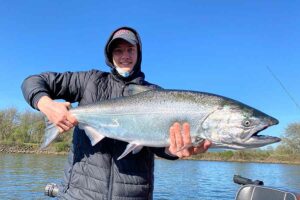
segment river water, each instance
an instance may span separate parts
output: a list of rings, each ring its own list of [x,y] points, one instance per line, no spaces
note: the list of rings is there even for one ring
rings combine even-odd
[[[276,187],[280,189],[288,189],[296,192],[300,192],[300,165],[273,164],[251,163],[225,162],[197,161],[182,160],[178,161],[170,161],[158,159],[155,162],[155,180],[154,199],[164,200],[183,199],[202,199],[207,200],[214,199],[223,200],[234,199],[239,186],[233,183],[232,179],[234,174],[238,174],[253,179],[258,179],[263,180],[266,186]],[[0,199],[51,199],[44,196],[43,191],[46,184],[51,182],[60,183],[62,179],[64,164],[67,156],[24,154],[0,154]]]

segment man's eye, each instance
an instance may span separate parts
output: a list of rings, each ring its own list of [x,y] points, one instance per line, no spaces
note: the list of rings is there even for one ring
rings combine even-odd
[[[120,49],[114,49],[113,52],[115,54],[121,54],[122,52],[122,50]]]

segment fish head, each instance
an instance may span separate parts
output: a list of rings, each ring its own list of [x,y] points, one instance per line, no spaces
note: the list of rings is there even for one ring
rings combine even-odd
[[[198,130],[203,133],[205,138],[211,141],[213,146],[222,148],[237,149],[255,148],[281,141],[280,138],[258,134],[262,131],[271,126],[279,123],[278,120],[258,110],[238,102],[231,102],[220,106],[209,114],[208,114],[206,118],[201,124]]]

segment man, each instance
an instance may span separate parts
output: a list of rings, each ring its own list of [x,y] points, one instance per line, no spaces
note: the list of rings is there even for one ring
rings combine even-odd
[[[75,126],[74,132],[72,146],[69,155],[68,164],[65,169],[65,173],[64,184],[60,190],[59,197],[61,199],[135,199],[152,199],[153,185],[154,154],[163,158],[174,160],[175,159],[206,151],[211,143],[207,141],[199,147],[194,147],[177,152],[182,147],[191,143],[188,123],[183,124],[182,129],[180,124],[176,123],[170,127],[170,137],[171,145],[167,148],[154,148],[144,147],[138,154],[129,154],[124,158],[117,160],[126,147],[128,143],[108,138],[103,139],[93,147],[84,131],[78,128],[76,119],[68,112],[68,108],[72,102],[77,102],[81,105],[91,104],[98,101],[120,97],[127,95],[125,88],[132,84],[146,85],[155,88],[159,87],[144,80],[145,76],[141,70],[142,53],[140,37],[134,29],[127,27],[123,27],[114,31],[110,37],[105,47],[106,64],[112,68],[111,73],[104,72],[97,70],[93,70],[82,72],[70,72],[60,73],[50,72],[31,76],[24,80],[22,90],[25,98],[30,105],[44,113],[48,118],[52,122],[63,132],[67,131]],[[55,99],[63,99],[68,102],[60,102],[52,101]]]

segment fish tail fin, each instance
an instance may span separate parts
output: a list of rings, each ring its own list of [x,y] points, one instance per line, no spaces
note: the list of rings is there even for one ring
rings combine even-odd
[[[48,147],[51,142],[59,135],[59,129],[52,123],[48,120],[46,120],[46,124],[45,133],[42,145],[41,145],[40,149],[43,150]]]

